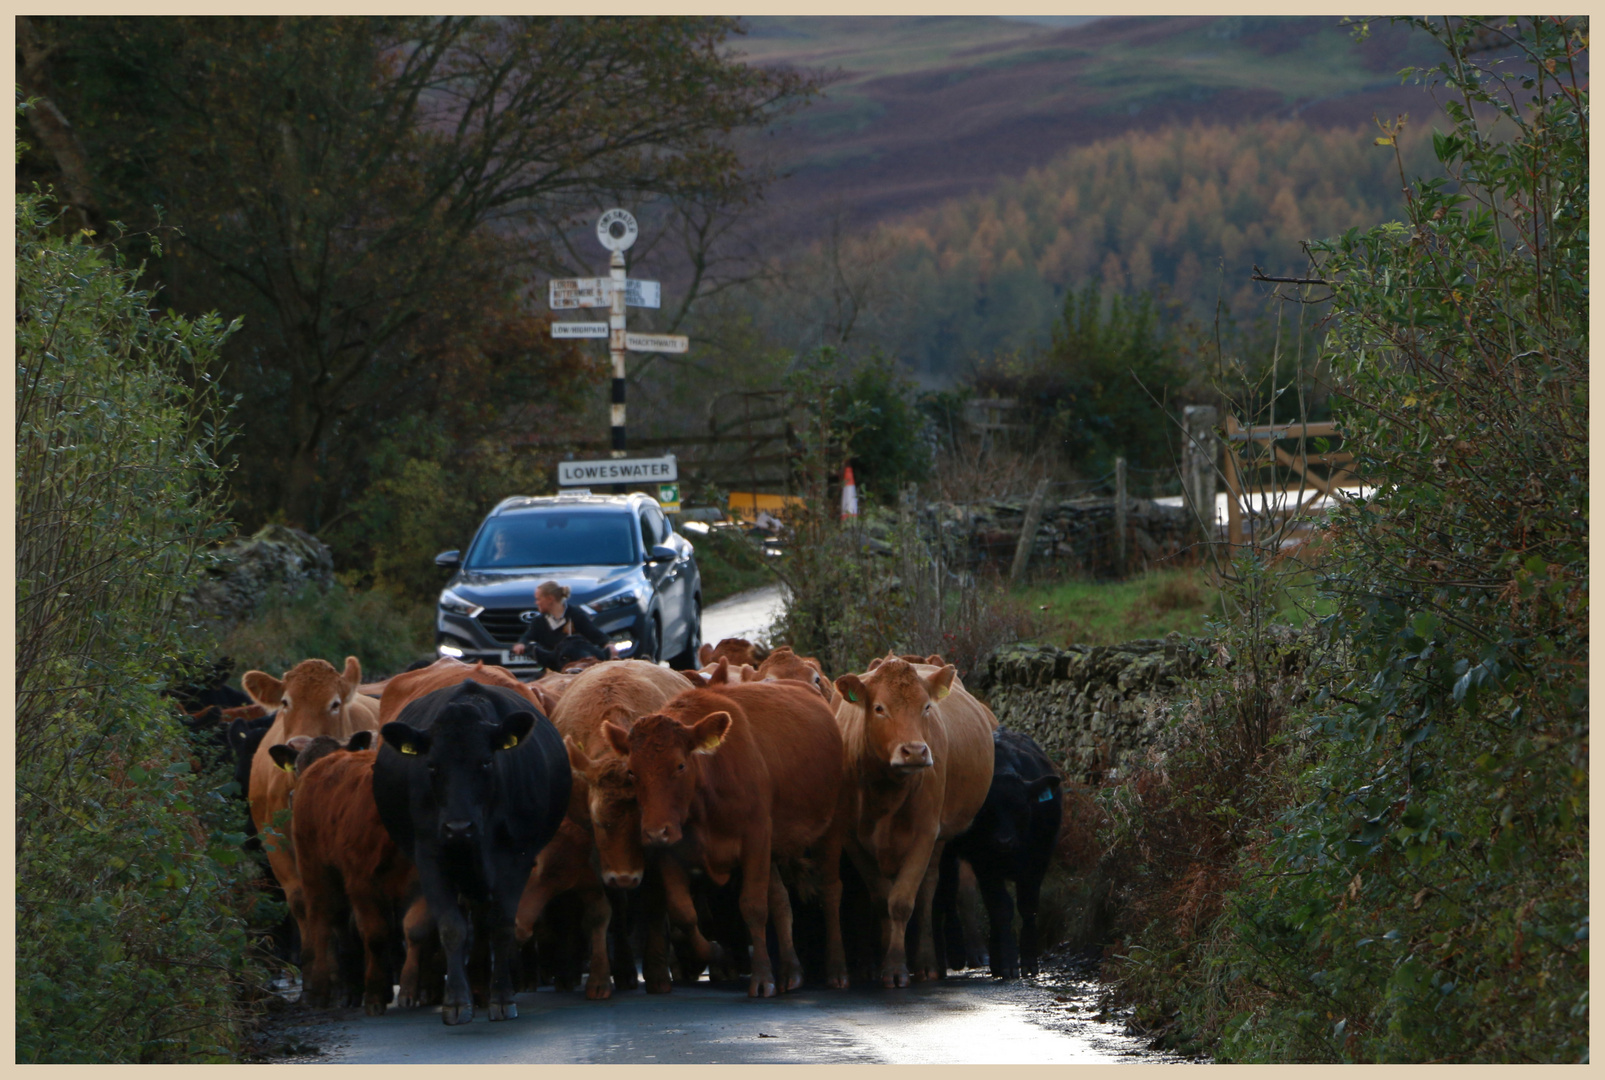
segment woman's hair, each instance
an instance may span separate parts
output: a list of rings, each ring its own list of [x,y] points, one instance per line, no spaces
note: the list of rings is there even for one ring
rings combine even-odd
[[[560,600],[566,601],[571,591],[569,587],[561,585],[555,581],[549,580],[538,585],[536,591],[543,594],[554,597]]]

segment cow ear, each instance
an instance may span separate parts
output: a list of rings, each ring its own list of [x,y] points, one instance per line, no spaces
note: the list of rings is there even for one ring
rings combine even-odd
[[[258,704],[270,709],[277,707],[283,698],[284,682],[260,670],[251,670],[242,675],[242,685],[248,695]]]
[[[608,743],[616,753],[622,756],[629,757],[629,732],[610,720],[603,723],[602,731]]]
[[[866,704],[868,697],[867,689],[861,679],[856,674],[845,674],[834,681],[837,689],[847,701],[856,704]],[[875,665],[871,664],[871,671]]]
[[[501,737],[495,748],[499,750],[513,749],[528,736],[534,725],[536,717],[532,712],[520,711],[505,717],[501,726]]]
[[[347,656],[341,679],[348,685],[350,693],[355,693],[357,688],[361,683],[362,670],[360,662],[356,656]]]
[[[935,666],[943,666],[945,662],[941,654],[933,653],[925,658],[925,663]]]
[[[956,674],[956,668],[951,665],[946,665],[939,671],[934,673],[925,680],[926,685],[930,698],[934,701],[940,701],[949,694],[952,682]]]
[[[732,724],[731,713],[724,711],[711,713],[704,717],[692,728],[693,748],[694,752],[710,754],[716,751],[728,733]]]
[[[875,671],[883,662],[883,658],[874,658],[869,664],[866,673]]]
[[[706,684],[703,677],[700,672],[689,670],[683,670],[679,673],[684,676],[691,685],[696,688],[703,688]]]
[[[345,745],[346,751],[357,752],[369,749],[372,745],[374,734],[373,730],[361,730],[353,734]]]
[[[564,736],[564,742],[572,772],[582,777],[589,778],[595,763],[574,740],[571,736]]]
[[[716,668],[707,681],[709,685],[722,685],[729,683],[729,663],[728,658],[721,657]]]
[[[712,644],[705,643],[701,645],[698,654],[698,666],[705,667],[710,664],[714,648]]]
[[[269,748],[269,755],[275,766],[294,776],[294,764],[298,754],[298,749],[287,744],[278,744]]]
[[[425,733],[416,730],[406,723],[399,721],[393,721],[384,725],[380,733],[385,742],[402,754],[415,756],[427,754],[430,746],[430,737]]]
[[[1050,802],[1058,794],[1062,792],[1062,780],[1058,775],[1049,774],[1030,782],[1027,786],[1027,794],[1029,799],[1034,802]]]
[[[757,669],[749,664],[743,664],[740,673],[740,682],[756,681]]]

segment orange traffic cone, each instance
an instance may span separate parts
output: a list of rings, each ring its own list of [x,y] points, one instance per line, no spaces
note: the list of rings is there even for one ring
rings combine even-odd
[[[841,510],[841,518],[844,520],[850,517],[856,517],[858,513],[857,494],[853,473],[850,464],[844,469]]]

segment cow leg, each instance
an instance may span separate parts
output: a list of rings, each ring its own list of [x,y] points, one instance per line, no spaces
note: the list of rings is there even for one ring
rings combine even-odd
[[[930,867],[934,836],[918,837],[907,851],[889,888],[883,885],[876,890],[879,897],[884,895],[883,928],[887,947],[882,962],[880,975],[884,988],[905,988],[911,983],[905,937],[908,923]]]
[[[770,837],[766,830],[758,838],[749,838],[743,850],[743,877],[740,900],[741,910],[752,940],[752,973],[748,991],[749,997],[771,997],[776,995],[775,977],[767,944],[771,866],[770,853]]]
[[[303,959],[310,953],[310,962],[303,967],[303,982],[302,1001],[315,1008],[327,1008],[333,1004],[333,984],[337,959],[335,940],[336,919],[342,917],[333,895],[320,892],[313,895],[312,902],[303,907]]]
[[[649,864],[646,879],[640,888],[645,918],[645,946],[642,966],[646,993],[669,993],[672,983],[669,969],[668,942],[665,930],[667,901],[661,868],[662,859]]]
[[[666,912],[669,920],[681,941],[685,943],[693,970],[686,971],[686,982],[694,981],[701,973],[702,968],[719,963],[723,958],[723,952],[718,946],[708,941],[701,932],[695,902],[686,870],[672,856],[664,855],[658,861],[662,879]]]
[[[443,1022],[449,1026],[472,1021],[473,1007],[467,968],[467,954],[470,937],[469,920],[448,888],[440,881],[438,872],[431,866],[427,871],[420,865],[428,905],[438,927],[440,944],[445,956],[447,969],[442,1007]]]
[[[610,910],[609,929],[613,983],[615,992],[635,989],[639,981],[632,936],[640,901],[639,894],[608,886],[603,893]]]
[[[358,892],[351,896],[352,910],[358,933],[365,947],[365,962],[362,1001],[365,1013],[371,1016],[383,1015],[391,992],[391,969],[389,951],[391,927],[385,904],[366,892]]]
[[[948,970],[966,967],[964,938],[958,907],[959,868],[957,856],[945,848],[941,860],[933,911],[936,924],[933,935],[936,948],[936,968],[940,977],[944,977]]]
[[[517,1018],[513,972],[519,948],[515,928],[521,890],[514,894],[494,897],[486,906],[491,974],[488,1015],[491,1022]],[[510,867],[500,867],[499,880],[527,880],[529,872],[518,873]]]
[[[781,877],[778,866],[771,865],[768,906],[775,925],[777,942],[780,955],[777,988],[780,992],[788,992],[799,988],[803,982],[802,963],[796,951],[793,936],[793,917],[787,889]]]
[[[611,919],[611,908],[603,889],[599,885],[584,890],[581,896],[582,910],[582,927],[590,941],[589,971],[584,995],[591,1000],[605,1000],[611,997],[612,991],[608,953],[609,926]]]
[[[1034,976],[1039,975],[1039,943],[1037,935],[1037,919],[1042,879],[1041,875],[1028,872],[1016,880],[1016,896],[1021,918],[1020,951],[1020,970],[1023,975]]]
[[[406,942],[406,957],[400,980],[400,992],[396,1003],[400,1009],[435,1003],[439,996],[442,975],[436,958],[437,942],[437,930],[424,897],[418,896],[409,906],[403,920],[403,930]]]
[[[978,882],[988,914],[989,928],[989,950],[991,958],[991,973],[997,978],[1012,979],[1019,977],[1018,952],[1013,930],[1014,904],[1008,893],[1005,880],[1001,875],[978,875]]]
[[[833,826],[821,848],[822,899],[826,923],[826,965],[825,980],[828,987],[835,989],[846,989],[849,983],[847,962],[841,924],[841,905],[843,886],[841,873],[842,837],[839,826]]]
[[[934,845],[931,855],[927,860],[925,873],[918,890],[917,903],[920,919],[915,945],[912,978],[917,981],[932,981],[940,978],[943,973],[937,967],[934,943],[933,901],[940,870],[941,855],[946,843],[939,841]]]

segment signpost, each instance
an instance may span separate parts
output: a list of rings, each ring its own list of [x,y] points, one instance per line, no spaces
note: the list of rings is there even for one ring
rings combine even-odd
[[[595,226],[598,240],[610,253],[608,278],[553,279],[549,287],[549,303],[552,310],[609,307],[608,323],[552,323],[554,338],[608,338],[613,372],[610,413],[612,458],[622,464],[626,453],[625,417],[626,351],[685,353],[690,340],[684,335],[630,333],[626,332],[626,306],[659,308],[661,304],[661,283],[627,278],[624,254],[639,236],[637,220],[627,211],[617,207],[603,212]],[[624,490],[623,480],[676,481],[677,471],[669,475],[610,475],[616,494]],[[565,467],[600,463],[563,462],[559,469],[559,485],[586,483],[604,478],[593,473],[576,480],[563,479]],[[673,457],[665,459],[638,459],[643,462],[667,460],[673,470]]]

